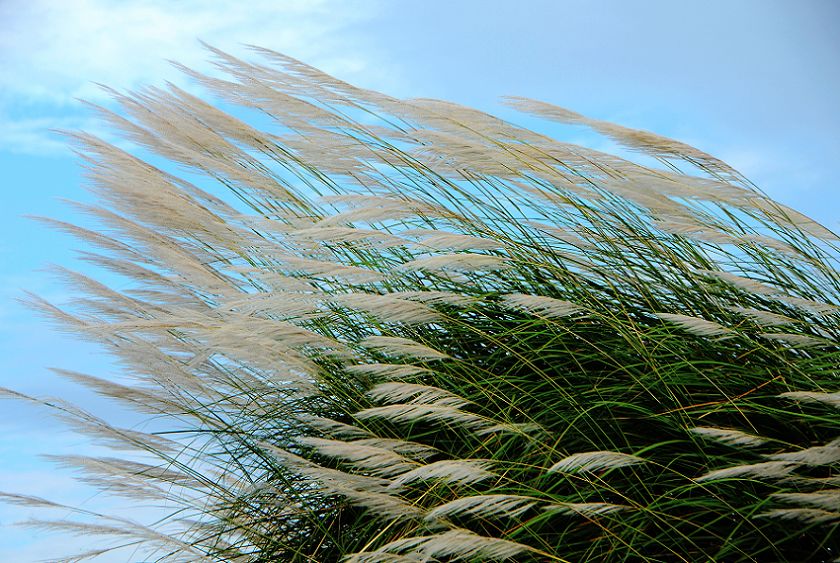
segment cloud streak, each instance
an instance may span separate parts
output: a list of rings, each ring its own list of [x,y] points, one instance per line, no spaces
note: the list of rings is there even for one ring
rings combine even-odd
[[[335,41],[376,14],[378,0],[335,3],[322,0],[254,0],[246,3],[233,0],[210,2],[186,0],[175,3],[152,0],[122,2],[115,0],[80,0],[61,2],[15,0],[0,4],[0,104],[0,149],[31,154],[55,155],[61,151],[60,142],[50,135],[49,129],[68,125],[76,129],[84,112],[76,99],[102,101],[107,97],[95,83],[123,89],[166,80],[182,82],[180,75],[166,60],[175,57],[181,63],[200,70],[211,70],[206,51],[200,46],[198,38],[233,53],[245,51],[241,43],[259,44],[309,61],[332,73],[352,76],[369,71],[366,57],[360,55],[364,42],[360,40],[356,51],[337,48]]]

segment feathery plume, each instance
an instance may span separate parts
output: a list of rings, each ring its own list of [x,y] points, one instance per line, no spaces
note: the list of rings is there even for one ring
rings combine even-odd
[[[579,453],[573,454],[552,465],[547,472],[591,472],[634,465],[647,461],[637,456],[618,452],[604,451],[595,451],[593,452]]]
[[[768,456],[769,459],[780,460],[783,462],[791,462],[813,466],[834,464],[840,461],[840,437],[824,445],[807,448],[798,451],[775,454]]]
[[[418,464],[388,449],[361,443],[355,441],[349,442],[311,437],[306,436],[296,439],[299,444],[313,448],[321,455],[347,461],[358,469],[366,471],[373,475],[387,478],[396,476],[416,468]]]
[[[470,404],[470,402],[448,391],[432,386],[399,382],[390,382],[377,385],[368,392],[368,396],[376,401],[387,403],[427,404],[457,408]]]
[[[424,361],[440,360],[448,357],[447,355],[422,344],[406,338],[389,336],[372,336],[363,340],[361,344],[367,348],[387,354],[398,356],[409,356],[416,359]]]
[[[460,409],[450,405],[430,404],[416,403],[418,404],[396,404],[365,409],[358,412],[354,415],[359,420],[376,419],[386,420],[396,423],[402,423],[407,424],[419,422],[430,422],[448,425],[454,428],[462,428],[479,434],[483,431],[503,430],[506,426],[496,424],[492,421],[481,416]]]
[[[431,370],[417,366],[405,364],[368,363],[355,365],[346,366],[345,370],[353,374],[365,375],[369,375],[379,379],[406,379],[432,373]]]
[[[432,272],[441,271],[467,272],[504,270],[512,266],[503,258],[489,255],[463,252],[454,254],[437,255],[420,258],[406,262],[401,266],[401,270],[422,271]]]
[[[733,429],[710,427],[696,427],[689,429],[689,431],[702,437],[720,442],[731,446],[740,447],[756,447],[764,444],[768,441],[757,436]]]
[[[516,518],[523,515],[537,505],[537,500],[531,497],[517,495],[492,494],[488,495],[477,495],[460,498],[438,506],[432,509],[426,516],[427,521],[454,516],[468,516],[484,518],[493,517]]]
[[[737,478],[743,478],[776,479],[785,477],[791,473],[795,468],[797,464],[791,461],[771,461],[735,466],[712,471],[696,479],[698,482]]]
[[[819,509],[835,511],[840,507],[840,489],[834,489],[830,490],[824,490],[807,493],[775,493],[770,496],[774,499],[794,504],[807,505]]]
[[[492,561],[503,561],[533,550],[528,546],[508,540],[481,536],[467,530],[453,529],[441,534],[404,538],[385,545],[378,551],[383,552],[412,553],[421,556],[426,560],[430,558],[444,558],[451,561],[472,561],[477,559]],[[370,559],[363,552],[349,557],[346,561],[354,563],[368,563],[372,561],[382,561],[382,559]]]
[[[807,524],[828,524],[837,522],[840,518],[840,512],[808,508],[786,508],[784,509],[777,509],[764,512],[756,515],[756,518],[772,518],[784,520],[793,520],[800,521]]]
[[[631,509],[627,506],[609,503],[594,502],[588,503],[569,503],[551,504],[544,507],[545,511],[554,514],[579,515],[588,518],[593,518],[612,513]]]
[[[581,311],[580,307],[570,302],[549,297],[523,294],[510,294],[502,297],[503,302],[511,307],[523,310],[534,314],[552,318],[560,318],[572,315]]]
[[[430,464],[424,465],[401,475],[390,484],[388,488],[395,489],[420,481],[438,480],[452,484],[473,484],[494,477],[494,473],[490,471],[492,464],[486,460],[442,460]]]
[[[673,323],[679,326],[687,332],[699,336],[707,337],[726,335],[731,334],[731,330],[715,322],[691,316],[679,314],[663,313],[656,313],[656,316],[665,321]]]
[[[807,403],[821,403],[836,408],[840,409],[840,392],[828,393],[805,391],[797,391],[795,392],[786,392],[779,395],[779,396]]]

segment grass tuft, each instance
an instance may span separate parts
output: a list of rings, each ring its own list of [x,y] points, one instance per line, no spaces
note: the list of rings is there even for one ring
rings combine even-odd
[[[114,457],[55,459],[87,483],[141,505],[160,506],[166,517],[145,525],[24,495],[2,494],[0,500],[63,511],[65,519],[31,521],[38,529],[104,538],[94,558],[124,547],[164,561],[700,561],[829,560],[840,550],[840,400],[840,279],[837,234],[768,198],[728,165],[683,143],[589,118],[542,102],[513,98],[510,105],[548,120],[588,127],[629,149],[629,157],[593,151],[453,103],[430,100],[401,100],[350,85],[284,55],[257,48],[259,65],[210,49],[226,79],[184,70],[217,101],[215,105],[175,87],[112,94],[121,109],[97,111],[125,140],[119,147],[87,134],[72,135],[99,203],[83,208],[97,228],[46,221],[85,243],[85,259],[120,279],[110,286],[71,271],[57,272],[75,287],[76,300],[62,307],[32,296],[30,305],[74,334],[99,342],[122,362],[127,380],[58,371],[70,380],[150,418],[145,431],[126,429],[69,404],[2,391],[9,398],[39,403],[73,427],[120,450]]]

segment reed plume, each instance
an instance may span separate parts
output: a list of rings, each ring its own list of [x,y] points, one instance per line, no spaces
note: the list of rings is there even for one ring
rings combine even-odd
[[[81,273],[59,272],[76,288],[78,299],[62,308],[32,296],[31,305],[73,333],[101,344],[120,360],[131,382],[62,371],[67,378],[152,419],[148,433],[122,428],[70,404],[4,391],[8,397],[40,404],[79,430],[121,451],[113,457],[56,459],[105,492],[167,508],[166,518],[149,525],[67,507],[70,519],[31,522],[43,529],[103,537],[103,547],[82,555],[97,557],[129,545],[163,561],[299,561],[303,562],[829,560],[840,551],[838,372],[840,364],[840,279],[836,233],[767,197],[729,165],[681,142],[591,119],[539,101],[510,99],[511,106],[544,119],[546,132],[563,131],[553,122],[592,129],[625,147],[616,155],[585,148],[454,103],[424,99],[402,100],[352,86],[282,54],[255,48],[261,62],[247,62],[211,48],[224,79],[183,69],[216,103],[174,87],[113,94],[120,110],[92,107],[133,149],[120,148],[82,132],[72,135],[99,204],[80,207],[99,227],[86,228],[45,220],[85,243],[84,259],[122,280],[111,287]],[[58,506],[43,499],[7,493],[2,500],[47,508]]]

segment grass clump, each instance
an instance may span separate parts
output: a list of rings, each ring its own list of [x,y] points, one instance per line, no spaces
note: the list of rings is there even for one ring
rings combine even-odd
[[[80,430],[136,453],[120,458],[65,457],[58,460],[109,493],[168,507],[169,516],[150,526],[78,511],[78,519],[34,523],[49,529],[103,535],[111,548],[139,545],[161,560],[371,562],[425,561],[828,560],[837,554],[840,505],[838,386],[840,311],[837,236],[823,226],[769,199],[725,163],[677,141],[587,118],[541,102],[511,98],[510,105],[548,120],[588,127],[629,149],[625,158],[572,145],[469,108],[437,100],[400,100],[352,86],[287,57],[260,49],[261,65],[213,51],[227,80],[184,70],[207,89],[254,118],[234,116],[176,87],[115,95],[122,112],[97,111],[137,149],[129,152],[87,134],[74,135],[101,205],[83,208],[101,225],[97,231],[51,222],[88,243],[87,260],[126,279],[114,289],[79,273],[65,273],[79,290],[79,301],[61,309],[33,297],[33,304],[71,330],[105,345],[123,362],[132,384],[70,372],[65,376],[154,419],[150,432],[125,429],[61,402],[42,401]],[[10,501],[50,506],[49,501],[8,494]],[[645,166],[631,158],[635,150],[656,164]]]

